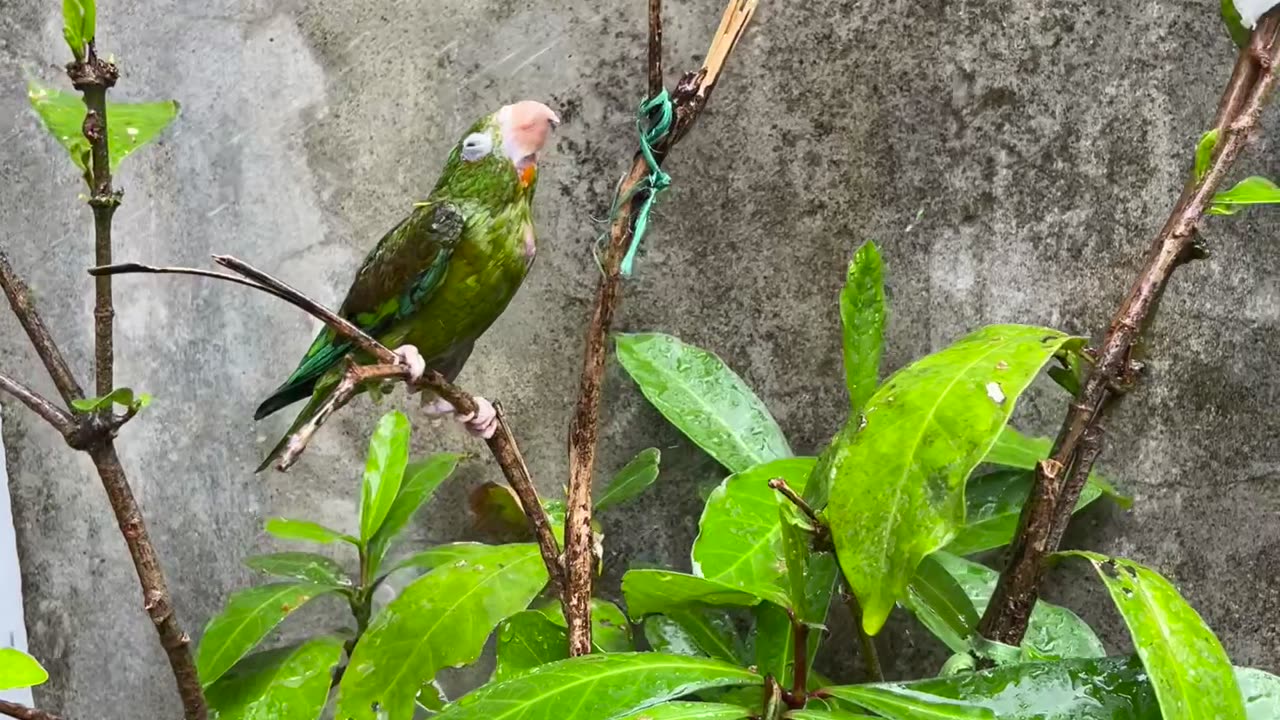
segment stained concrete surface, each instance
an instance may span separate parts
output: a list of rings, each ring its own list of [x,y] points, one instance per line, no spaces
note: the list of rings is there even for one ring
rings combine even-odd
[[[617,323],[620,330],[666,330],[719,353],[764,397],[799,452],[815,452],[844,419],[836,298],[846,258],[861,239],[877,238],[887,262],[891,311],[887,371],[986,323],[1026,321],[1086,334],[1103,327],[1178,190],[1233,60],[1213,2],[1044,0],[764,3],[703,120],[668,163],[676,185],[662,200]],[[460,382],[505,403],[541,489],[553,493],[567,474],[564,443],[596,268],[590,251],[613,187],[634,148],[633,109],[644,90],[643,2],[484,0],[302,2],[298,0],[102,1],[98,36],[124,67],[119,99],[178,98],[183,115],[160,143],[127,160],[119,181],[127,195],[116,221],[119,259],[202,265],[214,251],[239,255],[332,302],[371,243],[429,188],[449,146],[475,116],[517,98],[540,98],[561,110],[565,124],[543,166],[537,202],[541,255],[517,301],[480,344]],[[1173,577],[1238,662],[1280,672],[1280,507],[1275,329],[1280,321],[1280,215],[1262,210],[1207,226],[1212,257],[1179,270],[1149,337],[1147,380],[1110,422],[1105,469],[1137,498],[1129,514],[1099,506],[1079,519],[1069,543],[1140,559]],[[118,379],[158,398],[122,435],[121,450],[166,566],[180,618],[195,636],[229,593],[251,580],[242,558],[274,546],[259,532],[264,517],[283,514],[351,527],[365,435],[380,410],[365,401],[342,413],[291,474],[250,474],[288,418],[253,423],[252,411],[304,349],[316,327],[283,304],[238,289],[189,279],[133,278],[118,281]],[[90,468],[26,411],[4,401],[4,423],[32,649],[53,673],[37,701],[72,718],[176,717],[176,698],[118,533]],[[74,171],[25,106],[24,74],[55,80],[65,59],[55,2],[7,0],[0,10],[0,240],[31,284],[49,323],[86,379],[90,347],[89,218]],[[628,563],[686,563],[704,488],[723,473],[658,417],[611,362],[607,379],[599,472],[606,474],[648,445],[664,449],[664,475],[646,500],[607,516],[605,593],[614,592]],[[671,72],[697,65],[721,8],[720,0],[668,0],[667,57]],[[413,528],[416,543],[453,539],[466,532],[465,491],[498,473],[488,459],[467,464]],[[1110,649],[1124,652],[1129,642],[1101,587],[1078,567],[1056,572],[1047,593],[1099,626]],[[882,642],[894,678],[935,671],[944,655],[914,621],[895,619]],[[13,319],[0,313],[0,366],[52,391]],[[1020,405],[1019,426],[1049,433],[1065,410],[1061,394],[1040,385]],[[1239,171],[1280,175],[1271,148],[1280,120],[1271,112]],[[857,678],[845,622],[837,620],[827,674]],[[415,450],[475,448],[454,426],[419,430]],[[337,608],[317,608],[317,622],[337,621]]]

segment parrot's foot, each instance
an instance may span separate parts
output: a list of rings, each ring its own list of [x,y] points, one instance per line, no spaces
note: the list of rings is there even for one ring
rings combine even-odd
[[[439,398],[423,406],[424,412],[432,416],[439,416],[451,414],[460,422],[464,424],[469,433],[477,437],[487,440],[493,437],[497,427],[497,415],[496,410],[492,403],[483,397],[478,396],[474,398],[477,408],[476,412],[464,415],[457,412],[453,405],[443,398]]]
[[[397,356],[402,364],[408,367],[410,371],[409,383],[415,384],[420,380],[426,371],[426,362],[416,347],[412,345],[402,345],[393,351]]]

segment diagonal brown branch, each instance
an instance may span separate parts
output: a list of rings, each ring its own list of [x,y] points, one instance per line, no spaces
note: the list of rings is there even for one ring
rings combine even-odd
[[[379,362],[372,365],[360,365],[350,361],[338,386],[313,418],[290,437],[286,449],[277,466],[281,471],[290,468],[305,450],[315,433],[334,413],[352,399],[366,383],[396,381],[409,383],[410,369],[401,363],[399,356],[341,316],[282,281],[234,257],[215,254],[215,262],[240,276],[190,268],[149,266],[137,263],[126,263],[90,269],[89,273],[96,276],[127,274],[172,274],[189,275],[236,283],[277,297],[324,322],[337,333],[350,340],[364,352]],[[541,554],[551,579],[558,589],[563,587],[564,580],[559,546],[515,438],[500,407],[495,404],[498,414],[498,429],[486,442],[509,484],[521,500],[528,520],[537,538]],[[417,382],[450,403],[460,414],[474,413],[477,408],[474,398],[436,372],[428,372]]]
[[[14,314],[19,321],[64,401],[69,405],[74,400],[82,398],[84,394],[51,334],[36,310],[27,286],[15,273],[6,254],[0,251],[0,285]]]
[[[5,374],[0,372],[0,390],[13,396],[48,422],[56,430],[66,438],[71,438],[76,430],[76,421],[69,413],[21,383]]]
[[[34,708],[21,705],[2,700],[0,700],[0,715],[4,715],[19,720],[63,720],[60,716]]]
[[[1276,81],[1275,66],[1280,60],[1279,11],[1271,11],[1259,22],[1249,46],[1242,49],[1213,121],[1221,134],[1209,169],[1203,178],[1188,185],[1151,247],[1144,266],[1111,323],[1077,401],[1070,406],[1050,456],[1036,467],[1036,484],[1022,514],[1018,534],[1010,551],[1010,559],[978,629],[990,639],[1012,645],[1020,644],[1037,597],[1047,555],[1055,552],[1093,463],[1101,449],[1101,423],[1118,390],[1133,383],[1135,374],[1130,355],[1135,342],[1149,321],[1175,268],[1193,257],[1196,229],[1256,124]]]
[[[594,565],[591,523],[592,508],[591,487],[598,436],[598,423],[602,379],[607,352],[606,341],[621,294],[621,263],[632,237],[634,213],[648,193],[635,191],[650,173],[644,157],[638,152],[618,191],[618,197],[632,199],[619,205],[614,216],[586,339],[578,398],[569,433],[570,475],[566,524],[566,574],[568,585],[565,603],[571,656],[591,653],[590,603]],[[685,75],[671,96],[675,111],[674,127],[654,151],[659,162],[694,124],[715,86],[726,61],[755,11],[756,0],[729,0],[702,69]],[[661,68],[652,65],[661,62],[661,14],[650,5],[649,84],[661,86]]]

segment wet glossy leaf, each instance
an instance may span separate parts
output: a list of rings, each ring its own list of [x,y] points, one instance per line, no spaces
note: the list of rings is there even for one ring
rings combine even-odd
[[[857,720],[870,719],[874,720],[875,716],[860,714],[842,710],[813,710],[805,709],[803,710],[792,710],[783,716],[788,720]]]
[[[80,96],[30,81],[28,87],[29,101],[48,131],[68,152],[79,170],[86,171],[89,165],[90,147],[83,134],[83,125],[87,110]],[[108,137],[111,170],[117,169],[123,158],[154,139],[177,115],[180,106],[174,101],[136,104],[107,103]]]
[[[1219,138],[1219,132],[1216,128],[1205,133],[1198,143],[1195,156],[1194,176],[1197,183],[1201,181],[1207,173],[1211,163],[1213,154],[1217,146]]]
[[[1280,717],[1280,677],[1258,669],[1236,667],[1235,674],[1245,702],[1248,720],[1273,720]]]
[[[1034,471],[1009,469],[974,477],[966,484],[966,522],[956,537],[946,547],[946,551],[959,555],[969,555],[1009,544],[1016,533],[1022,509],[1030,495],[1035,479]],[[1076,504],[1076,513],[1103,495],[1102,491],[1096,483],[1086,483]]]
[[[1234,0],[1221,0],[1220,7],[1222,20],[1230,36],[1237,46],[1242,48],[1248,45],[1252,34],[1251,30],[1242,23],[1241,17],[1235,6]]]
[[[785,564],[783,560],[782,529],[779,511],[786,500],[767,483],[775,477],[782,477],[798,492],[803,492],[805,482],[814,464],[814,458],[790,458],[765,463],[730,476],[712,493],[705,506],[699,525],[700,532],[693,545],[692,558],[695,573],[712,581],[742,590],[784,606],[790,605]]]
[[[539,611],[522,611],[506,619],[498,626],[496,652],[496,665],[492,680],[497,681],[504,680],[538,666],[568,658],[568,645],[566,631]]]
[[[206,626],[198,648],[196,663],[201,682],[206,686],[217,680],[254,647],[277,625],[286,617],[316,597],[336,591],[334,587],[303,582],[283,582],[254,587],[236,592],[231,595],[223,612],[212,618]]]
[[[434,714],[440,712],[447,703],[444,693],[437,682],[433,681],[424,684],[419,691],[415,701],[418,706],[429,711]]]
[[[407,525],[412,517],[454,471],[458,463],[467,455],[454,453],[439,453],[420,461],[409,463],[404,471],[401,485],[380,527],[369,544],[369,555],[374,561],[375,568],[380,565],[395,538]]]
[[[328,544],[339,540],[348,542],[352,544],[358,544],[358,540],[353,537],[310,521],[282,518],[272,518],[266,521],[264,528],[266,532],[280,539]]]
[[[995,720],[998,716],[989,709],[959,700],[912,692],[901,688],[890,688],[873,685],[839,687],[830,689],[831,694],[840,699],[871,710],[890,720]]]
[[[936,554],[925,557],[917,568],[903,603],[931,632],[956,652],[960,652],[971,645],[971,639],[980,617],[971,599],[950,572],[939,561]]]
[[[115,388],[107,396],[84,398],[71,401],[72,408],[80,412],[95,412],[110,408],[114,405],[119,405],[135,412],[147,407],[152,401],[152,396],[146,393],[135,394],[131,388]]]
[[[394,570],[399,570],[412,568],[424,571],[429,571],[447,564],[464,564],[480,561],[488,557],[496,546],[482,543],[468,542],[458,542],[432,547],[408,557],[396,565]]]
[[[794,626],[786,610],[771,603],[762,603],[754,609],[756,621],[754,651],[754,663],[762,674],[773,674],[783,686],[791,686],[795,660]],[[810,555],[808,574],[806,578],[806,605],[796,612],[800,617],[809,619],[808,661],[811,668],[822,638],[821,626],[825,621],[835,587],[838,570],[835,559],[829,552]],[[817,673],[811,673],[811,680],[817,681]]]
[[[630,624],[621,609],[611,602],[594,597],[591,602],[592,638],[594,650],[598,652],[629,652],[635,649],[632,641]],[[568,627],[559,601],[551,600],[537,610],[542,613],[552,622],[562,628]]]
[[[408,449],[410,430],[407,418],[401,412],[393,411],[381,417],[370,441],[362,484],[360,512],[361,526],[361,540],[368,542],[382,525],[399,493],[408,461]]]
[[[657,448],[649,448],[641,452],[617,473],[606,487],[604,495],[596,502],[596,510],[601,512],[609,508],[626,502],[638,496],[656,480],[659,474],[660,452]]]
[[[740,472],[763,462],[790,456],[791,450],[777,423],[763,403],[740,378],[714,354],[684,343],[671,335],[655,334],[617,335],[617,353],[619,361],[651,403],[692,441],[731,471]]]
[[[346,574],[342,567],[330,558],[316,554],[301,552],[281,552],[266,555],[252,556],[245,559],[245,564],[252,569],[280,577],[288,578],[321,585],[329,585],[337,587],[350,587],[355,584]]]
[[[627,716],[621,720],[745,720],[751,717],[752,711],[743,707],[719,703],[707,703],[684,701],[673,701],[660,704]]]
[[[1054,658],[1089,657],[1101,657],[1106,654],[1102,643],[1085,622],[1069,609],[1040,601],[1033,610],[1023,645],[1044,656]],[[945,552],[939,552],[930,557],[954,578],[967,595],[979,615],[984,612],[998,580],[998,573],[992,569]],[[970,646],[966,643],[951,643],[942,635],[935,632],[954,652],[964,652]]]
[[[1013,468],[1028,470],[1035,470],[1039,461],[1050,456],[1052,449],[1052,440],[1045,437],[1029,437],[1010,427],[1006,426],[982,462]],[[1099,493],[1105,495],[1122,508],[1128,509],[1132,504],[1132,499],[1116,490],[1107,479],[1095,472],[1091,472],[1086,485],[1081,494],[1082,498]],[[1078,504],[1077,510],[1083,506]]]
[[[500,621],[526,608],[548,581],[536,544],[491,546],[486,554],[472,554],[469,558],[438,567],[409,585],[374,620],[355,648],[339,687],[338,716],[344,720],[375,720],[375,705],[392,718],[411,718],[414,699],[422,685],[433,678],[439,670],[476,661],[490,633]]]
[[[48,678],[48,673],[35,658],[22,651],[12,648],[0,648],[0,690],[6,690],[32,687],[45,683]]]
[[[895,603],[903,596],[920,560],[950,542],[964,525],[964,484],[973,468],[985,457],[1005,425],[1019,395],[1055,354],[1081,341],[1047,328],[1003,325],[984,328],[894,374],[872,397],[861,416],[851,419],[820,459],[809,483],[826,483],[831,497],[826,514],[843,571],[863,609],[863,627],[868,634],[877,634]]]
[[[661,615],[652,615],[645,619],[644,626],[645,636],[653,650],[670,654],[693,656],[703,655],[741,665],[746,665],[746,652],[740,637],[736,631],[732,619],[725,611],[694,606],[684,609],[672,609]]]
[[[316,720],[326,705],[334,668],[342,658],[343,642],[339,637],[320,637],[302,644],[250,655],[241,660],[205,691],[212,720]]]
[[[671,571],[651,569],[629,570],[623,577],[622,588],[629,616],[636,621],[651,613],[665,613],[674,608],[680,608],[696,604],[740,606],[751,606],[760,601],[756,596],[733,587],[695,576]]]
[[[883,336],[887,313],[883,281],[883,263],[874,242],[868,241],[859,248],[849,266],[845,285],[841,293],[840,305],[843,333],[843,347],[847,386],[853,413],[859,413],[877,388],[883,344]]]
[[[488,684],[451,704],[437,720],[594,720],[622,717],[708,688],[754,685],[762,684],[762,677],[744,669],[713,660],[652,653],[627,653],[623,654],[594,654],[545,665],[502,682]]]
[[[1085,552],[1063,553],[1084,557],[1094,565],[1129,628],[1136,649],[1150,676],[1165,718],[1214,718],[1220,720],[1238,720],[1246,717],[1243,701],[1232,667],[1220,643],[1193,608],[1185,601],[1171,583],[1157,573],[1132,561]]]

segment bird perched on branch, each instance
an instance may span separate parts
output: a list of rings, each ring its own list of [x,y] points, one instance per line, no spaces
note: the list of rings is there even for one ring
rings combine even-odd
[[[364,260],[338,312],[394,352],[411,368],[413,381],[433,369],[452,381],[460,372],[478,338],[506,308],[526,276],[536,249],[530,208],[536,185],[538,155],[559,123],[558,115],[541,102],[523,101],[502,108],[476,122],[454,148],[432,193],[381,239]],[[348,354],[363,365],[374,361],[328,328],[321,331],[291,376],[258,407],[254,419],[261,419],[304,398],[311,398],[284,437],[273,449],[257,471],[265,469],[282,453],[290,436],[316,414],[340,380]],[[426,406],[432,415],[453,414],[474,435],[491,438],[496,426],[496,414],[491,402],[476,396],[477,413],[461,417],[443,398]]]

